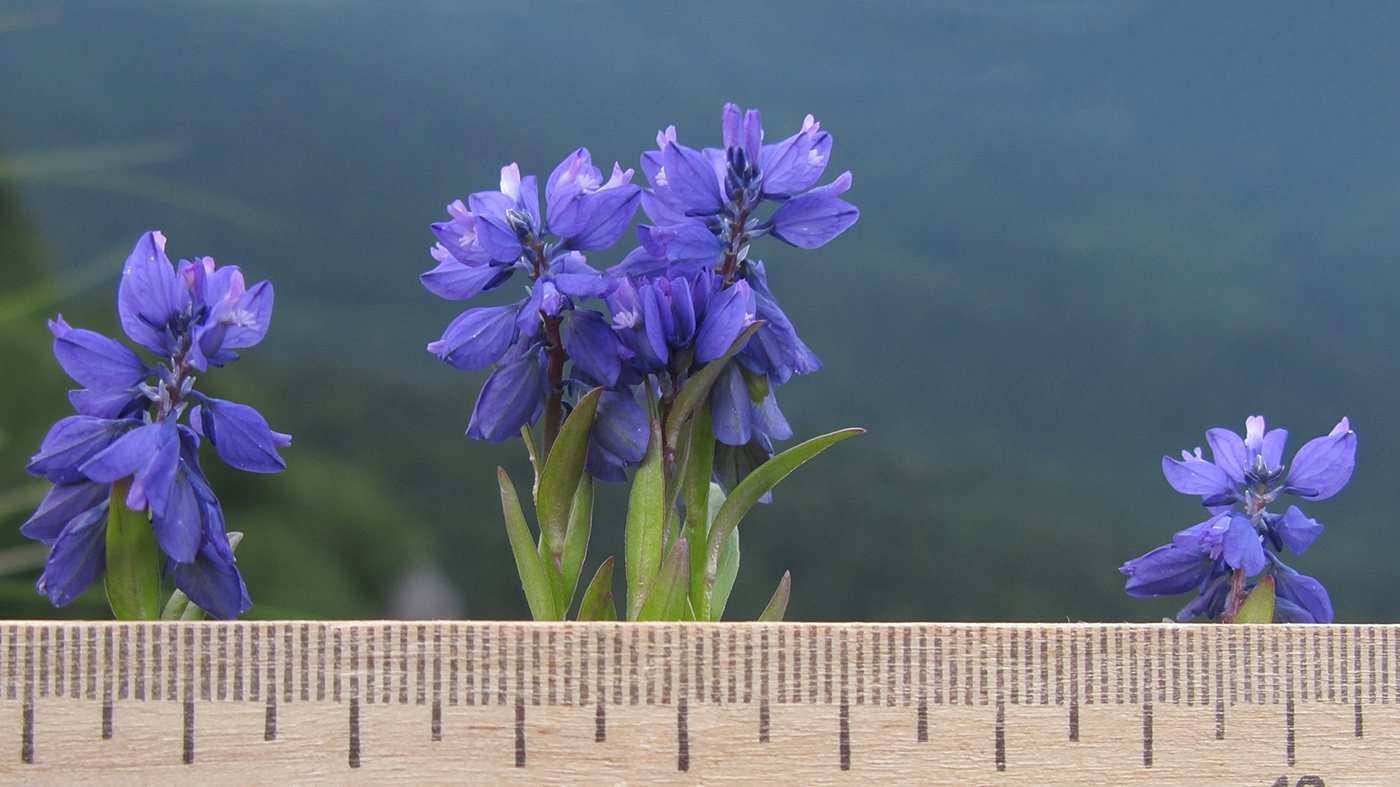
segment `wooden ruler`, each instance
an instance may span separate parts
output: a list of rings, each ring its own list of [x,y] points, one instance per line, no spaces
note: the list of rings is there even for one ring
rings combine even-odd
[[[0,621],[0,783],[82,785],[499,784],[562,785],[761,783],[987,785],[1239,785],[1243,787],[1400,786],[1400,626],[1224,626],[1149,624],[670,624],[348,621],[117,623]]]

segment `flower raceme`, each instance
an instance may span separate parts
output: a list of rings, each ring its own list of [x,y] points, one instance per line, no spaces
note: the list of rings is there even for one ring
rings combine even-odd
[[[1213,459],[1207,462],[1199,449],[1183,451],[1181,460],[1163,457],[1162,468],[1169,483],[1179,492],[1200,496],[1211,517],[1174,535],[1172,542],[1124,564],[1120,570],[1128,576],[1126,591],[1133,596],[1160,596],[1195,591],[1198,596],[1179,612],[1178,618],[1218,617],[1225,608],[1233,587],[1231,576],[1246,578],[1266,573],[1274,577],[1277,597],[1275,616],[1276,620],[1327,623],[1334,617],[1327,591],[1317,580],[1297,573],[1276,556],[1285,549],[1299,555],[1311,545],[1324,527],[1292,504],[1282,514],[1268,509],[1283,495],[1318,501],[1334,495],[1351,479],[1357,439],[1345,417],[1326,435],[1307,442],[1294,456],[1291,466],[1281,464],[1287,432],[1281,429],[1267,430],[1262,415],[1247,418],[1245,437],[1220,427],[1206,432]]]
[[[708,398],[717,440],[763,459],[773,454],[771,441],[792,436],[774,398],[775,387],[822,365],[798,336],[770,290],[763,263],[749,256],[750,241],[768,234],[799,248],[820,247],[857,221],[859,210],[839,197],[850,187],[850,172],[818,187],[833,147],[831,136],[809,115],[796,135],[766,145],[759,112],[728,104],[721,114],[722,147],[699,150],[680,144],[674,125],[657,134],[658,149],[642,154],[640,165],[650,187],[632,185],[633,170],[615,164],[607,180],[582,147],[559,162],[545,183],[543,212],[536,178],[512,164],[502,168],[499,191],[477,192],[448,206],[449,221],[431,225],[438,242],[431,252],[439,265],[419,278],[428,290],[450,300],[467,300],[503,285],[519,269],[529,278],[527,297],[513,304],[472,308],[460,314],[428,349],[446,363],[465,370],[492,369],[473,408],[467,435],[492,442],[508,440],[546,415],[546,443],[552,430],[549,414],[564,398],[598,386],[608,390],[597,411],[587,470],[593,476],[621,482],[623,468],[640,463],[648,442],[647,417],[637,399],[643,390],[665,399],[675,395],[701,367],[721,357],[750,324],[761,323],[745,346],[730,360]],[[650,221],[637,227],[638,245],[604,273],[590,266],[584,254],[618,243],[640,204]]]
[[[200,468],[197,449],[203,436],[225,462],[244,471],[279,472],[285,465],[276,448],[288,446],[291,437],[272,431],[263,417],[252,407],[203,395],[194,390],[195,374],[237,359],[237,350],[258,344],[268,330],[274,291],[266,280],[248,288],[237,266],[217,267],[209,256],[173,265],[164,252],[166,239],[159,231],[143,234],[125,264],[118,292],[119,321],[128,337],[159,359],[151,367],[122,342],[68,324],[61,315],[49,323],[55,356],[66,373],[83,387],[68,394],[77,414],[60,419],[50,430],[26,469],[55,483],[21,532],[52,547],[37,589],[60,607],[78,596],[104,571],[109,507],[116,504],[146,515],[176,587],[214,617],[230,619],[251,607],[246,590],[235,564],[220,506]]]

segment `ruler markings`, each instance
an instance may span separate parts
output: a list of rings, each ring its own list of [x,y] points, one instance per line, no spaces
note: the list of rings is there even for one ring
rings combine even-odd
[[[567,707],[573,705],[574,655],[574,629],[568,628],[564,630],[562,645],[563,649],[562,672],[563,702]]]
[[[777,690],[776,701],[780,704],[785,704],[787,700],[787,633],[785,629],[779,629],[777,633],[778,641],[777,659],[778,657]]]
[[[211,641],[212,641],[212,631],[209,626],[200,627],[199,665],[200,683],[199,699],[209,701],[212,697],[212,682],[213,657]]]
[[[760,683],[759,694],[761,702],[766,708],[769,697],[769,629],[765,628],[760,631],[759,651],[760,649],[759,665]],[[766,735],[764,737],[766,743]]]
[[[49,628],[40,628],[39,651],[39,698],[47,698],[49,694],[48,680],[49,662]]]
[[[113,629],[109,626],[104,626],[103,635],[104,648],[103,653],[102,739],[109,739],[113,738],[113,688],[112,684],[113,662]],[[32,629],[26,630],[32,633]]]
[[[541,645],[541,632],[536,630],[531,632],[530,647],[530,704],[538,707],[541,703],[542,682],[541,671],[543,660],[543,655]],[[523,662],[523,650],[517,649],[517,662]],[[524,671],[524,663],[517,663],[517,672]],[[523,644],[523,636],[517,635],[518,644]],[[523,692],[523,686],[517,687]]]
[[[349,675],[348,740],[348,767],[353,768],[360,768],[360,714],[359,691],[360,686],[359,665],[359,640],[360,628],[356,626],[350,628],[349,644],[350,652]]]
[[[217,644],[215,696],[218,700],[222,701],[227,699],[228,636],[229,624],[220,624],[217,630]]]
[[[748,704],[752,703],[753,687],[753,634],[752,629],[746,628],[744,632],[743,665],[743,703]]]
[[[996,715],[994,725],[994,761],[996,770],[1000,772],[1006,770],[1006,751],[1005,734],[1004,703],[999,697],[996,703]]]
[[[262,660],[261,653],[261,627],[255,624],[248,627],[248,635],[250,659],[250,666],[248,678],[248,700],[256,701],[260,700],[261,688],[261,671],[258,667]],[[373,648],[371,640],[367,645],[369,654],[367,657],[372,661]],[[171,698],[173,699],[174,686],[172,681],[170,689]],[[172,636],[174,630],[172,626]]]
[[[886,675],[887,679],[885,689],[886,699],[885,706],[895,706],[897,699],[897,659],[896,629],[890,627],[887,631],[886,653],[887,665]],[[878,636],[878,629],[876,635]]]
[[[1094,642],[1092,633],[1090,631],[1083,648],[1083,670],[1081,678],[1083,682],[1083,704],[1092,705],[1095,701],[1094,678]]]
[[[927,632],[925,626],[919,626],[918,684],[919,688],[916,722],[916,740],[922,743],[928,741],[928,698],[926,677],[927,673]]]
[[[1142,718],[1142,731],[1143,765],[1147,768],[1151,768],[1153,764],[1153,705],[1150,700],[1143,703]]]
[[[661,688],[661,704],[666,705],[671,704],[673,687],[672,658],[673,641],[671,628],[667,628],[663,632]],[[656,649],[653,642],[652,650]]]
[[[846,629],[841,629],[839,643],[840,647],[839,670],[840,703],[838,714],[838,754],[839,766],[842,771],[850,770],[851,764],[851,749],[849,717],[850,713],[848,695],[848,638]]]
[[[64,696],[65,682],[65,628],[57,628],[54,634],[55,661],[54,676],[54,690],[55,696]],[[140,636],[144,639],[145,629],[142,627]]]
[[[1216,677],[1214,683],[1215,692],[1216,740],[1223,740],[1225,733],[1225,680],[1221,671],[1224,664],[1222,639],[1219,631],[1214,631],[1212,636],[1213,646],[1212,650]]]
[[[1070,741],[1079,741],[1079,712],[1078,639],[1071,637],[1069,663],[1069,679],[1070,683],[1069,700],[1068,737]],[[1057,663],[1057,673],[1060,667]]]
[[[426,625],[419,624],[416,628],[416,650],[415,654],[416,682],[414,689],[414,704],[423,706],[426,702],[427,680],[426,676],[427,662]],[[553,640],[553,631],[549,635]]]
[[[946,687],[954,704],[994,707],[993,759],[998,770],[1017,768],[1014,753],[1007,750],[1007,708],[1034,703],[1034,694],[1050,695],[1050,639],[1054,639],[1056,704],[1068,706],[1071,741],[1085,735],[1083,706],[1137,703],[1142,713],[1143,765],[1154,766],[1153,719],[1158,705],[1207,706],[1215,694],[1216,740],[1224,740],[1224,702],[1279,706],[1280,759],[1294,768],[1308,739],[1298,740],[1298,703],[1333,701],[1354,711],[1353,736],[1365,738],[1365,705],[1390,704],[1392,646],[1400,629],[1372,626],[1299,628],[1116,626],[1053,627],[1009,624],[917,627],[909,625],[801,626],[734,625],[727,650],[719,627],[626,625],[574,628],[507,624],[495,627],[501,645],[514,633],[515,647],[484,653],[484,663],[500,666],[498,703],[516,707],[517,758],[523,762],[528,733],[524,705],[572,706],[576,669],[581,706],[596,680],[595,740],[606,741],[606,642],[611,639],[620,700],[623,641],[628,649],[628,704],[640,705],[643,680],[649,705],[677,705],[677,769],[687,771],[692,760],[690,700],[705,701],[707,671],[713,688],[722,685],[726,660],[731,704],[758,700],[759,742],[775,741],[770,703],[802,703],[804,659],[811,700],[822,701],[821,641],[840,648],[825,660],[827,683],[838,712],[838,762],[851,769],[851,706],[913,707],[916,741],[929,741],[929,688],[937,706]],[[465,653],[450,653],[460,627],[434,624],[430,648],[427,624],[353,625],[297,622],[281,624],[57,624],[2,627],[6,673],[16,672],[15,689],[28,706],[20,748],[35,757],[35,717],[48,697],[81,696],[81,676],[101,673],[104,737],[111,737],[116,700],[158,698],[164,684],[168,700],[181,700],[184,719],[183,762],[194,762],[195,703],[229,700],[228,671],[233,670],[235,700],[245,665],[252,685],[246,700],[261,700],[266,708],[264,739],[277,741],[279,704],[311,698],[310,685],[325,682],[324,660],[330,659],[338,703],[345,628],[352,632],[351,760],[359,762],[359,681],[367,678],[370,698],[397,683],[400,704],[406,704],[410,683],[416,703],[430,706],[430,739],[442,741],[445,655],[449,672]],[[358,639],[366,639],[366,672],[359,672]],[[82,669],[83,640],[91,645],[90,669]],[[311,650],[317,650],[317,681],[311,681]],[[741,648],[744,692],[736,695]],[[1036,664],[1037,641],[1045,652]],[[587,673],[594,658],[600,669]]]
[[[912,687],[911,683],[912,671],[912,626],[905,626],[902,631],[903,643],[903,680],[902,703],[903,707],[909,707],[911,703],[911,697]]]

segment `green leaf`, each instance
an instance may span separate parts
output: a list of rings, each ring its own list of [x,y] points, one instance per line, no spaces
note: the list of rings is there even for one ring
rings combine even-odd
[[[593,479],[585,474],[580,481],[572,505],[566,534],[560,571],[562,580],[556,598],[558,608],[565,617],[572,604],[590,536],[593,508]]]
[[[614,570],[614,559],[611,555],[603,563],[586,589],[580,605],[577,621],[592,621],[616,619],[611,588]]]
[[[588,448],[590,433],[599,397],[603,389],[597,388],[582,397],[564,423],[546,459],[540,478],[537,510],[544,553],[551,562],[551,571],[556,573],[561,571],[565,537],[573,501],[582,476]]]
[[[789,600],[791,583],[790,572],[785,571],[773,596],[768,604],[758,618],[758,622],[779,622],[783,620]]]
[[[686,539],[680,537],[673,544],[669,554],[661,566],[655,581],[649,589],[635,619],[639,621],[680,620],[684,614],[688,598],[688,548]]]
[[[739,531],[737,526],[730,534],[721,549],[716,574],[716,580],[710,594],[708,605],[709,620],[717,621],[721,619],[736,577],[739,565],[740,551]]]
[[[691,544],[702,545],[707,542],[709,524],[719,505],[711,506],[711,479],[715,442],[711,424],[709,404],[707,400],[696,410],[688,428],[687,443],[680,486],[685,508],[685,536]],[[691,605],[699,619],[708,619],[704,578],[706,552],[698,547],[690,552],[690,597]]]
[[[1231,623],[1240,624],[1266,624],[1272,622],[1275,605],[1275,584],[1273,575],[1267,575],[1260,580],[1249,594]]]
[[[679,445],[681,428],[687,418],[703,403],[707,401],[710,390],[725,366],[738,351],[743,348],[749,339],[765,322],[757,321],[743,331],[727,351],[721,356],[709,362],[698,372],[692,376],[673,401],[666,423],[667,445]]]
[[[146,512],[130,510],[125,501],[130,484],[130,479],[123,479],[112,485],[106,534],[106,558],[105,581],[108,601],[117,620],[156,620],[159,614],[160,578],[159,551],[153,530]]]
[[[796,468],[835,443],[865,431],[861,428],[849,428],[813,438],[774,456],[754,470],[735,487],[720,508],[710,529],[706,546],[707,557],[705,583],[708,588],[713,588],[716,581],[719,555],[724,542],[750,508],[769,490]]]
[[[665,484],[661,445],[660,422],[653,416],[650,420],[650,435],[647,451],[633,478],[628,507],[625,538],[628,599],[627,611],[629,620],[634,620],[641,607],[645,593],[655,580],[661,563],[665,524]]]
[[[551,587],[527,525],[515,488],[503,468],[498,468],[498,480],[507,532],[516,561],[518,571],[534,620],[558,620],[563,617],[557,609]]]
[[[538,501],[541,472],[541,465],[533,434],[528,423],[521,426],[521,435],[527,451],[534,477],[532,488],[532,500],[538,510]]]

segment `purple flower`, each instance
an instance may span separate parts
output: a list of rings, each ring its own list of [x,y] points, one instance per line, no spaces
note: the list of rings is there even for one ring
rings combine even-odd
[[[1206,432],[1213,459],[1206,461],[1200,448],[1183,452],[1180,460],[1164,457],[1161,466],[1168,482],[1179,492],[1199,496],[1212,517],[1175,535],[1171,544],[1126,563],[1120,570],[1130,577],[1126,588],[1131,595],[1169,595],[1197,588],[1198,598],[1181,611],[1186,620],[1200,613],[1215,617],[1223,608],[1223,578],[1237,572],[1246,577],[1268,572],[1275,577],[1280,619],[1331,622],[1333,611],[1325,590],[1315,579],[1298,574],[1274,555],[1285,548],[1298,555],[1311,545],[1324,527],[1292,504],[1282,515],[1268,509],[1283,493],[1315,501],[1334,495],[1350,480],[1354,467],[1356,437],[1345,417],[1327,435],[1308,442],[1295,455],[1290,469],[1281,464],[1287,433],[1282,429],[1267,430],[1263,416],[1249,417],[1244,436],[1219,427]]]
[[[679,143],[674,125],[657,134],[657,150],[642,154],[641,167],[651,186],[642,196],[642,207],[656,227],[645,228],[643,243],[648,244],[653,255],[667,259],[672,265],[721,264],[726,282],[733,279],[748,242],[767,233],[800,248],[817,248],[841,233],[858,219],[858,209],[838,197],[850,187],[850,172],[842,173],[833,183],[811,189],[824,172],[831,151],[831,138],[809,114],[798,133],[776,144],[764,145],[760,112],[726,104],[721,117],[723,149],[709,148],[699,151]],[[766,220],[756,214],[764,201],[779,205]]]
[[[493,442],[506,441],[537,420],[552,397],[561,398],[566,391],[565,362],[574,359],[574,378],[606,386],[616,384],[625,352],[600,314],[579,308],[584,299],[607,297],[618,283],[590,266],[581,251],[606,248],[617,241],[633,219],[642,190],[630,182],[634,173],[615,164],[606,182],[585,148],[579,148],[558,164],[545,183],[545,211],[541,212],[536,177],[522,176],[516,163],[501,169],[500,190],[479,192],[448,206],[450,221],[432,225],[438,242],[432,253],[439,265],[419,278],[427,289],[444,298],[463,301],[500,286],[518,269],[530,279],[526,297],[516,304],[470,309],[459,315],[427,349],[457,369],[495,368],[479,393],[467,431],[468,436]]]
[[[37,589],[61,607],[83,592],[104,569],[107,512],[114,484],[126,482],[125,506],[147,514],[159,547],[169,561],[177,586],[215,617],[232,618],[250,606],[229,549],[220,508],[198,465],[198,444],[202,433],[229,465],[256,472],[277,472],[285,466],[276,449],[288,445],[291,437],[272,431],[260,414],[246,405],[205,397],[193,390],[193,374],[238,358],[236,350],[255,345],[266,335],[273,303],[273,287],[266,281],[248,287],[236,266],[218,267],[208,256],[173,265],[165,254],[165,237],[157,231],[143,234],[125,264],[118,292],[118,315],[128,337],[158,357],[153,367],[120,342],[67,324],[61,315],[49,323],[56,357],[65,372],[82,386],[68,397],[79,413],[60,420],[51,429],[26,469],[56,484],[20,532],[52,547]],[[212,573],[225,577],[217,594],[203,578]],[[190,425],[179,423],[188,410]]]

